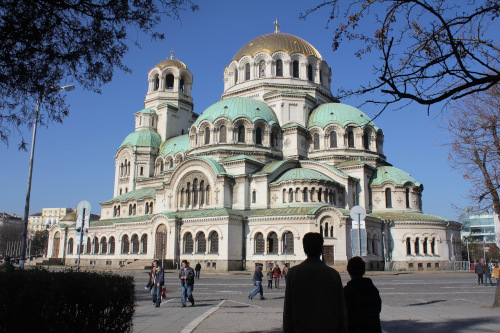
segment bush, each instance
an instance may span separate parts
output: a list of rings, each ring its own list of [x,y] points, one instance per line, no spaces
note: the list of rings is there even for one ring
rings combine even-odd
[[[9,272],[0,272],[0,332],[132,332],[135,299],[134,282],[132,276],[121,276],[110,273],[84,272],[68,271],[55,272],[39,269],[32,270],[17,270]]]

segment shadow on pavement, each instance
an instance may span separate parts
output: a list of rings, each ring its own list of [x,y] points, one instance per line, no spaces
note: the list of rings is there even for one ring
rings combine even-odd
[[[486,324],[500,323],[499,317],[482,317],[482,318],[472,319],[451,319],[447,321],[431,322],[421,322],[414,320],[405,320],[383,321],[382,324],[382,328],[389,333],[402,332],[408,333],[425,332],[444,332],[448,333],[463,332],[498,332],[498,330],[490,330],[480,327],[474,327]]]
[[[415,306],[428,305],[437,303],[442,302],[446,302],[446,300],[435,300],[431,301],[419,303],[415,303],[407,305],[409,306]]]

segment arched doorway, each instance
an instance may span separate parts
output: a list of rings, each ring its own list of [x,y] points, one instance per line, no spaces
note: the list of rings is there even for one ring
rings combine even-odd
[[[56,232],[55,236],[54,234],[53,247],[53,253],[52,257],[54,258],[58,258],[59,257],[60,245],[60,233],[58,232]]]
[[[167,247],[166,246],[166,234],[167,230],[166,225],[162,224],[160,224],[157,229],[156,232],[156,236],[155,255],[155,259],[160,259],[158,260],[164,259],[166,255],[166,251]]]

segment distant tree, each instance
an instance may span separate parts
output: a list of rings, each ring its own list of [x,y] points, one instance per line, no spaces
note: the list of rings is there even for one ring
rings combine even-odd
[[[489,243],[491,244],[487,244],[488,248],[487,255],[488,261],[500,262],[500,250],[498,246],[494,243]]]
[[[23,227],[21,224],[12,224],[4,223],[0,228],[0,253],[5,255],[7,248],[9,242],[21,241],[22,237]]]
[[[48,242],[48,230],[40,230],[42,231],[37,231],[34,236],[31,243],[31,253],[34,254],[44,254],[47,252]]]
[[[416,102],[427,106],[428,112],[431,105],[458,99],[475,92],[487,90],[500,80],[498,34],[498,26],[494,26],[494,20],[500,16],[500,6],[498,0],[479,0],[459,1],[437,0],[327,0],[299,15],[304,20],[313,13],[326,9],[330,12],[326,25],[335,24],[332,47],[334,51],[338,50],[343,42],[355,40],[365,44],[354,53],[360,58],[368,53],[375,52],[380,55],[380,62],[373,65],[376,78],[375,82],[365,82],[356,90],[339,89],[339,98],[376,92],[381,92],[383,97],[366,101],[382,105],[383,110],[389,105],[400,101],[407,102]]]
[[[100,92],[100,87],[112,80],[115,69],[131,71],[122,61],[131,44],[138,46],[138,32],[143,33],[155,39],[163,39],[165,35],[155,30],[163,17],[179,18],[180,12],[189,9],[195,11],[199,8],[190,0],[115,0],[111,1],[91,0],[36,0],[2,0],[0,4],[0,72],[0,140],[6,143],[13,129],[17,129],[22,137],[21,126],[31,123],[37,98],[42,100],[41,110],[45,111],[43,121],[62,122],[63,118],[68,115],[69,109],[63,94],[56,93],[55,87],[71,82],[77,83],[84,88],[96,92]],[[23,139],[19,148],[25,149],[26,144]]]

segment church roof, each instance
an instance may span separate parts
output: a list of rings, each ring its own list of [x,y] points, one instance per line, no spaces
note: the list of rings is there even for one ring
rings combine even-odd
[[[188,67],[182,62],[178,60],[174,59],[165,59],[157,64],[154,68],[158,68],[161,70],[167,67],[175,67],[179,69],[184,69]]]
[[[213,168],[217,175],[226,174],[227,174],[225,170],[221,165],[220,163],[213,159],[207,157],[201,156],[190,156],[192,157],[188,157],[186,160],[196,159],[200,159],[205,161]]]
[[[145,114],[156,114],[156,112],[154,110],[147,108],[144,109],[137,112],[136,113],[136,114],[140,113]]]
[[[350,124],[356,124],[362,127],[369,125],[373,127],[376,131],[379,129],[370,119],[367,115],[358,109],[348,105],[340,103],[325,103],[314,109],[310,115],[308,122],[308,129],[314,126],[318,126],[324,128],[328,125],[333,124],[337,124],[343,127]]]
[[[281,165],[290,161],[290,159],[286,159],[288,160],[275,161],[267,164],[260,170],[256,173],[256,175],[265,174],[271,174],[277,170]]]
[[[377,186],[381,185],[386,182],[392,182],[398,185],[404,185],[409,182],[414,184],[416,186],[422,185],[414,179],[411,175],[400,169],[393,167],[387,166],[383,166],[377,168],[370,181],[370,186]]]
[[[243,46],[235,55],[232,60],[238,61],[242,58],[247,55],[252,57],[258,53],[265,52],[271,55],[276,52],[281,51],[290,55],[294,53],[299,53],[305,55],[306,57],[310,56],[314,56],[320,60],[322,60],[321,54],[308,42],[296,36],[285,33],[270,33],[254,38]]]
[[[120,146],[120,148],[124,146],[138,147],[154,147],[159,148],[161,143],[161,139],[158,133],[151,130],[142,130],[131,133],[127,136]]]
[[[282,129],[290,128],[294,127],[298,127],[308,130],[304,126],[298,123],[294,122],[289,122],[282,126]]]
[[[305,168],[293,168],[295,169],[290,169],[281,174],[277,179],[269,184],[276,184],[282,182],[289,181],[304,180],[327,181],[336,183],[336,181],[320,172],[313,170]]]
[[[118,196],[110,200],[105,201],[100,203],[103,204],[107,204],[115,201],[124,202],[130,199],[140,200],[141,199],[148,197],[155,198],[156,196],[156,192],[155,188],[143,188],[145,189],[141,189],[128,192]]]
[[[253,161],[260,164],[264,164],[265,163],[261,161],[254,157],[243,154],[242,154],[235,156],[230,156],[220,161],[223,162],[228,162],[240,160],[248,160]]]
[[[225,99],[209,106],[198,118],[195,123],[196,127],[204,120],[208,120],[213,123],[217,119],[223,117],[227,118],[233,122],[239,118],[244,118],[249,119],[253,123],[258,120],[263,120],[271,126],[274,124],[279,124],[278,118],[272,109],[265,103],[255,99],[244,97],[235,97],[231,98]]]
[[[189,136],[190,135],[187,134],[183,135],[170,138],[163,142],[160,147],[160,154],[161,156],[165,156],[171,153],[174,157],[178,152],[185,153],[188,149],[189,151]]]
[[[447,222],[448,220],[434,215],[412,212],[373,212],[368,215],[384,220],[401,221],[430,221],[428,222],[434,221]]]

